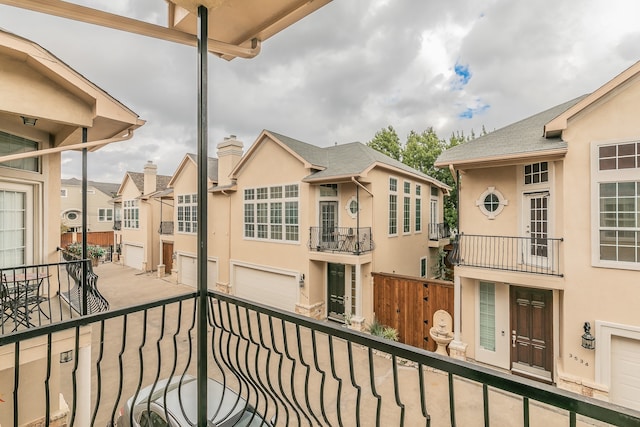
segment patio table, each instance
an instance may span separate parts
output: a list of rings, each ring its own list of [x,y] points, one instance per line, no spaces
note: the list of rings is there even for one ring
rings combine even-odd
[[[4,323],[9,320],[13,321],[13,331],[16,331],[20,325],[27,327],[32,327],[37,326],[32,320],[31,314],[38,309],[38,316],[43,315],[48,319],[50,317],[40,309],[40,304],[49,298],[44,296],[41,288],[43,283],[46,278],[50,277],[50,273],[44,273],[36,272],[34,273],[23,273],[3,274],[0,276],[1,286],[0,292],[2,308],[1,319],[3,324],[2,329],[4,332]]]

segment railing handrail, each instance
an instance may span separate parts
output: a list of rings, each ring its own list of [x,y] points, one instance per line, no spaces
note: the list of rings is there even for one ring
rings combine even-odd
[[[565,240],[561,237],[549,237],[544,235],[532,236],[504,236],[460,233],[456,236],[457,254],[457,265],[470,267],[485,268],[496,270],[518,272],[563,277],[561,243]]]
[[[320,321],[218,292],[209,290],[206,295],[211,298],[290,323],[321,333],[398,357],[415,363],[422,367],[429,367],[448,373],[451,379],[453,375],[481,383],[486,386],[509,392],[525,398],[597,420],[623,426],[640,426],[640,412],[620,406],[560,389],[556,387],[470,363],[454,359],[404,344],[395,342],[337,326],[329,323]],[[0,337],[0,346],[16,343],[23,340],[50,335],[56,332],[77,328],[110,319],[198,297],[200,291],[196,291],[115,310],[86,316],[17,332]]]
[[[373,250],[375,246],[372,234],[372,227],[357,227],[349,226],[331,227],[313,226],[309,228],[309,234],[308,249],[313,250],[324,251],[336,253],[350,253],[359,254],[369,252]]]

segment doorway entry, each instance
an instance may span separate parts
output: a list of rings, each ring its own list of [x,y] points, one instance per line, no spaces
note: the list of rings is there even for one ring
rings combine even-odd
[[[552,291],[532,288],[516,287],[512,286],[510,290],[511,310],[511,371],[516,374],[551,383],[553,368],[553,316]]]
[[[340,264],[328,263],[327,266],[328,312],[328,318],[336,320],[343,321],[345,314],[345,264]]]

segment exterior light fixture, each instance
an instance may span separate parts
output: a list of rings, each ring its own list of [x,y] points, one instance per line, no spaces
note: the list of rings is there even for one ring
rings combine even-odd
[[[592,336],[590,332],[591,327],[589,322],[585,322],[583,327],[584,331],[584,333],[582,336],[582,347],[586,349],[592,350],[595,349],[595,337]]]
[[[299,285],[301,288],[304,287],[305,283],[305,277],[304,273],[300,275],[299,280]]]
[[[65,363],[69,362],[73,360],[73,351],[71,350],[67,351],[65,351],[60,353],[60,363]]]
[[[35,126],[37,121],[37,119],[32,117],[21,116],[22,120],[24,125],[29,126]]]

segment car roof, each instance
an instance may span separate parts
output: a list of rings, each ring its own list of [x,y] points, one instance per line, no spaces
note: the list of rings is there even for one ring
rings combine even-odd
[[[207,416],[210,425],[215,426],[234,425],[247,409],[253,410],[247,403],[247,401],[230,388],[224,386],[214,379],[209,378],[207,384],[207,393],[208,407]],[[180,382],[180,377],[171,378],[166,396],[166,407],[167,411],[179,425],[191,425],[196,422],[197,414],[197,382],[193,376],[185,375]],[[152,396],[153,402],[161,408],[165,408],[164,386],[167,382],[163,381],[162,389],[156,387]],[[135,406],[146,405],[146,398],[137,401]]]

